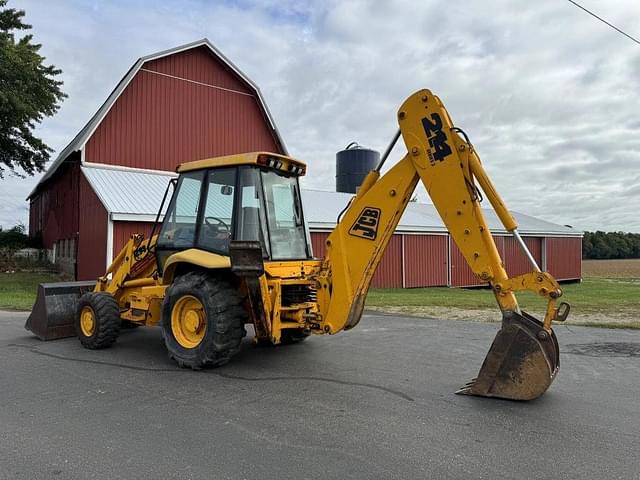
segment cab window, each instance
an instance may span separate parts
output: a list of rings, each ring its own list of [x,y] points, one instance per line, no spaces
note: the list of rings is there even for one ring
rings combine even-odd
[[[162,247],[166,247],[174,249],[183,249],[193,247],[195,240],[196,228],[200,198],[200,193],[204,176],[204,172],[191,172],[180,176],[176,192],[168,209],[158,239],[158,245]]]
[[[239,240],[252,241],[260,241],[263,251],[264,258],[269,258],[269,247],[265,239],[267,229],[265,215],[262,207],[261,188],[259,173],[258,169],[245,167],[239,169],[239,173],[240,179],[239,183],[238,202],[239,207],[237,212],[236,229],[235,237]]]
[[[199,230],[198,241],[198,247],[218,253],[227,254],[232,233],[232,222],[234,198],[236,179],[236,168],[223,168],[209,171],[206,183],[206,191],[204,203],[204,210]]]
[[[272,171],[263,171],[262,175],[265,204],[267,212],[269,234],[271,250],[271,259],[276,260],[304,259],[309,257],[307,242],[298,183],[298,179]]]

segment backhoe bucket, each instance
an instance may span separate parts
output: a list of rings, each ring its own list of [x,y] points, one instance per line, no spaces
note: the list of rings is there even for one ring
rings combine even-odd
[[[37,298],[31,313],[25,325],[26,329],[32,332],[41,340],[50,340],[67,337],[75,336],[74,320],[80,297],[85,293],[94,290],[96,281],[83,281],[81,282],[65,282],[40,284],[38,287]]]
[[[552,383],[559,369],[559,348],[555,333],[544,330],[541,322],[526,313],[505,312],[501,329],[496,336],[480,370],[478,377],[457,392],[459,394],[501,398],[513,400],[530,400],[541,396]]]

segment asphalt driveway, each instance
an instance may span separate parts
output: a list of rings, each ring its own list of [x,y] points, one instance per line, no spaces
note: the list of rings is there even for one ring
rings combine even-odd
[[[498,327],[494,325],[375,315],[367,315],[356,329],[331,337],[314,337],[302,344],[276,348],[255,347],[248,338],[234,362],[220,369],[195,372],[179,369],[167,358],[158,328],[124,332],[114,347],[103,351],[84,350],[75,338],[43,343],[22,329],[27,314],[0,312],[0,478],[111,479],[118,478],[313,479],[465,479],[494,478],[579,479],[640,479],[640,331],[558,326],[562,371],[548,393],[536,401],[525,403],[457,396],[452,392],[475,375]]]

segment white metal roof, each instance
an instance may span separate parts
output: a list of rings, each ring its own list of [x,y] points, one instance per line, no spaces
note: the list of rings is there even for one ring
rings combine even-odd
[[[302,193],[305,216],[311,229],[331,229],[336,225],[337,217],[354,195],[346,193],[303,189]],[[432,206],[427,204],[410,203],[404,213],[398,226],[398,230],[407,231],[425,231],[446,233],[447,231],[438,214]]]
[[[146,62],[202,46],[206,47],[254,90],[257,98],[284,153],[287,154],[286,144],[282,138],[258,86],[212,44],[206,37],[196,41],[139,58],[120,81],[103,104],[74,138],[59,154],[26,199],[30,199],[35,193],[40,185],[50,178],[69,155],[74,152],[81,150],[119,97],[136,74]]]
[[[110,214],[114,220],[134,220],[147,221],[147,217],[154,219],[170,180],[178,175],[170,172],[153,172],[138,170],[123,169],[104,166],[96,167],[83,165],[81,170],[103,205]]]
[[[83,173],[109,213],[112,220],[129,221],[154,221],[169,180],[177,175],[167,172],[154,172],[114,167],[99,166],[94,164],[90,166],[85,165],[81,167]],[[311,230],[330,230],[335,226],[338,215],[345,207],[353,195],[345,193],[303,189],[302,195],[306,220]],[[397,228],[398,232],[415,232],[446,233],[447,230],[434,206],[430,204],[410,202]],[[523,235],[568,236],[582,236],[581,231],[517,212],[512,212],[519,226],[519,230]],[[483,211],[490,229],[495,233],[506,233],[493,209],[485,208]]]
[[[302,191],[306,217],[311,229],[330,229],[335,226],[337,217],[353,195],[348,193],[307,190]],[[447,232],[446,228],[434,206],[430,204],[415,202],[410,202],[399,223],[396,231],[409,232]],[[582,235],[581,231],[517,212],[511,211],[518,224],[518,229],[521,234],[568,235]],[[482,208],[489,228],[495,233],[507,233],[494,211],[490,208]]]

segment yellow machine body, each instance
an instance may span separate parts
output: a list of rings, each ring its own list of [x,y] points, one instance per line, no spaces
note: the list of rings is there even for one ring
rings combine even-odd
[[[409,96],[397,112],[400,133],[408,153],[383,175],[380,168],[370,172],[326,241],[326,255],[321,259],[310,258],[281,261],[261,258],[259,242],[231,245],[229,254],[212,253],[195,247],[169,253],[160,269],[155,252],[159,235],[147,239],[135,234],[96,284],[94,292],[108,294],[117,301],[121,319],[138,324],[157,325],[162,322],[165,297],[177,278],[191,271],[223,273],[242,296],[248,324],[253,324],[257,340],[277,344],[294,332],[308,334],[333,334],[353,328],[360,321],[371,280],[396,227],[418,183],[422,182],[460,251],[476,276],[491,287],[505,320],[477,378],[459,393],[515,399],[533,399],[545,392],[557,373],[559,360],[557,342],[551,327],[553,321],[565,319],[569,308],[555,304],[562,292],[554,278],[532,264],[532,272],[513,278],[508,277],[480,206],[482,190],[506,229],[517,236],[517,225],[490,181],[473,147],[464,134],[455,127],[439,98],[426,89]],[[298,176],[306,174],[306,164],[288,157],[264,151],[196,161],[180,165],[177,170],[181,176],[203,170],[247,166]],[[177,329],[179,342],[185,349],[207,334],[202,297],[187,295],[177,300],[171,310],[171,325]],[[541,322],[520,310],[514,293],[524,290],[532,291],[548,300],[548,306]],[[84,324],[90,332],[92,316],[84,307]]]
[[[133,235],[126,245],[107,270],[105,276],[99,278],[93,291],[108,293],[116,298],[121,308],[121,317],[126,320],[150,326],[159,324],[161,317],[161,307],[165,296],[165,292],[173,280],[173,273],[178,265],[185,267],[196,267],[210,270],[231,271],[230,257],[218,255],[196,249],[192,249],[173,254],[165,263],[165,276],[154,275],[156,268],[152,255],[136,258],[134,252],[141,247],[146,247],[148,240],[141,235]],[[318,316],[318,302],[305,302],[286,306],[282,305],[282,287],[304,285],[315,291],[317,281],[311,275],[320,270],[321,260],[269,261],[264,264],[265,273],[258,279],[260,290],[257,300],[263,316],[252,313],[251,323],[255,325],[258,340],[264,340],[275,344],[279,344],[283,329],[308,329],[314,333],[329,333],[323,329],[317,328],[311,330],[307,320]],[[238,287],[246,293],[247,287],[241,279]],[[154,244],[155,236],[149,244]]]

